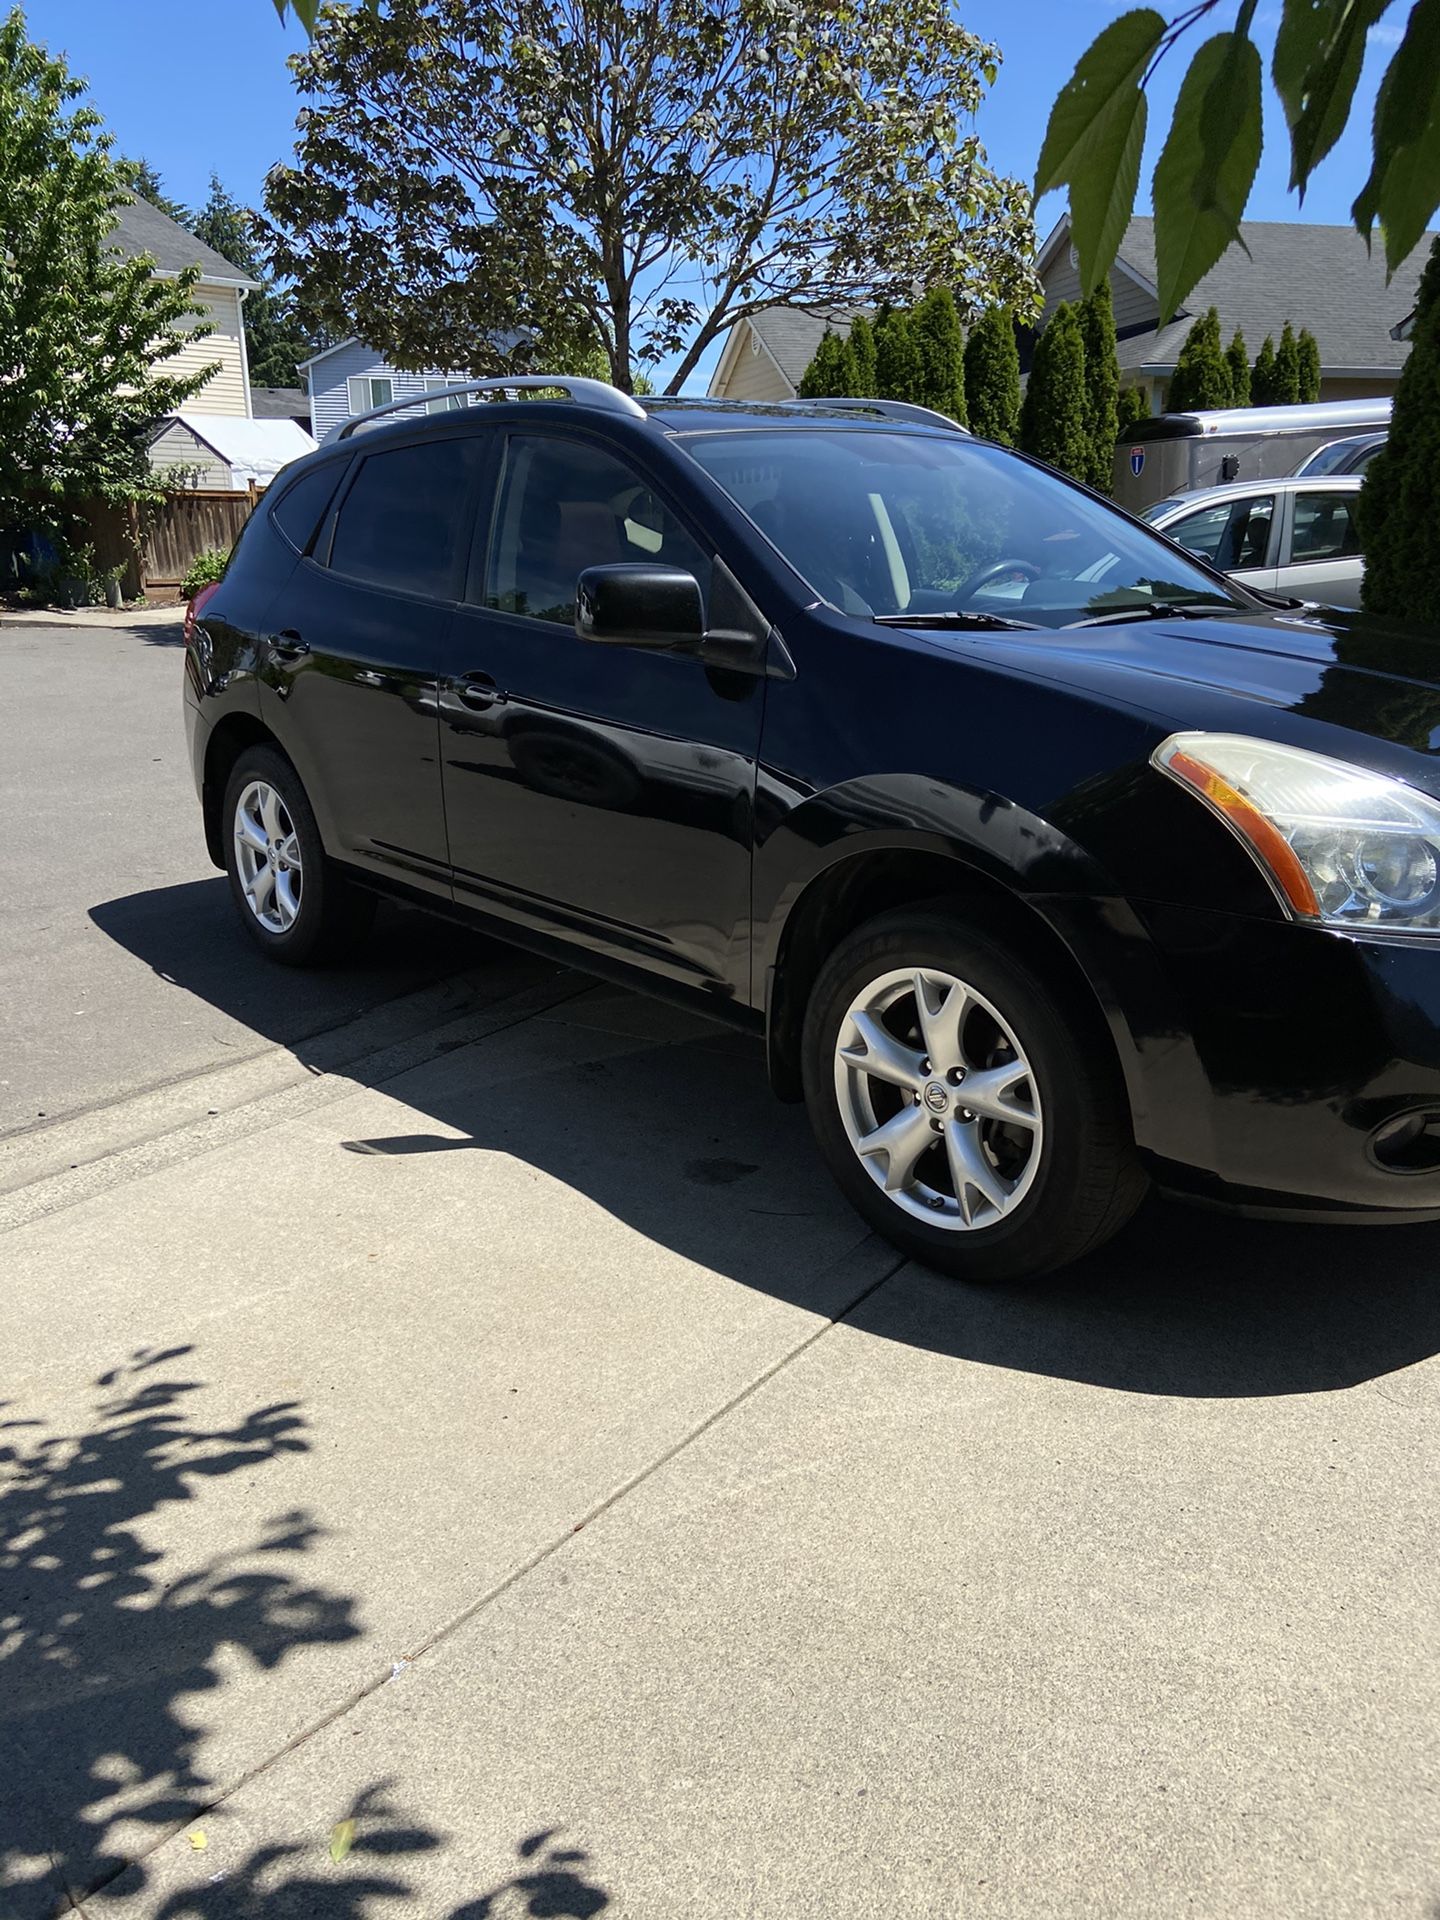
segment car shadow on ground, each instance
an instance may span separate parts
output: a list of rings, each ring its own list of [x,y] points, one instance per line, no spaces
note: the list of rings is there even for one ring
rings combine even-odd
[[[1118,1240],[1066,1272],[1029,1285],[987,1289],[956,1285],[914,1266],[856,1306],[851,1319],[872,1334],[958,1358],[1134,1392],[1211,1397],[1304,1393],[1351,1387],[1440,1353],[1440,1227],[1312,1227],[1246,1221],[1152,1199]],[[732,1031],[577,976],[568,1010],[526,1024],[524,1062],[492,1077],[484,1041],[390,1089],[445,1128],[345,1143],[352,1152],[379,1156],[465,1151],[507,1153],[575,1188],[650,1239],[741,1283],[812,1310],[829,1311],[826,1271],[795,1255],[809,1220],[833,1242],[846,1225],[862,1233],[820,1166],[802,1112],[770,1097],[758,1045]],[[300,977],[274,968],[237,934],[209,924],[220,880],[113,900],[93,910],[94,922],[170,980],[284,1044],[294,1044],[293,1003],[321,980],[343,993],[352,973]],[[395,939],[424,954],[515,969],[514,950],[475,939],[428,915],[397,913]],[[556,970],[522,960],[522,973],[538,979]]]
[[[205,1769],[200,1703],[225,1685],[237,1662],[277,1670],[299,1649],[356,1641],[363,1634],[357,1600],[307,1578],[306,1560],[323,1531],[309,1512],[265,1507],[267,1464],[312,1447],[304,1410],[293,1400],[258,1408],[239,1419],[210,1420],[192,1346],[132,1352],[89,1384],[84,1409],[54,1426],[0,1401],[0,1911],[19,1920],[47,1920],[98,1891],[131,1898],[151,1888],[153,1849],[187,1827],[195,1837],[184,1884],[148,1909],[159,1920],[231,1920],[239,1913],[359,1920],[395,1900],[423,1897],[407,1874],[416,1857],[441,1850],[450,1839],[397,1803],[384,1779],[360,1789],[320,1832],[281,1833],[237,1860],[226,1845],[228,1812],[216,1803],[229,1784]],[[554,1828],[521,1839],[511,1871],[443,1915],[448,1920],[527,1913],[590,1920],[610,1904],[582,1849]],[[254,1494],[253,1536],[192,1564],[154,1549],[151,1531],[169,1509],[201,1498],[207,1481],[240,1473]],[[185,1527],[165,1529],[183,1543]]]

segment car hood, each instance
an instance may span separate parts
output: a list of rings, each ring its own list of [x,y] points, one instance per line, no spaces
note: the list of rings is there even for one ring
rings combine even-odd
[[[1146,709],[1169,728],[1200,726],[1238,728],[1237,698],[1429,755],[1440,755],[1440,634],[1383,621],[1363,613],[1308,609],[1295,612],[1201,619],[1151,620],[1081,628],[972,636],[994,660]]]

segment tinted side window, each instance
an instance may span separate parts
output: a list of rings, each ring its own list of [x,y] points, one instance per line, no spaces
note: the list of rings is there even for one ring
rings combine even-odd
[[[1356,498],[1353,494],[1306,493],[1295,496],[1291,559],[1295,562],[1309,562],[1359,556],[1361,549],[1353,514]]]
[[[586,567],[623,561],[654,562],[679,567],[694,574],[708,598],[710,560],[651,487],[618,458],[582,442],[545,437],[511,437],[492,535],[484,604],[500,610],[567,625],[573,621],[577,578]]]
[[[1214,563],[1230,519],[1230,503],[1226,502],[1186,516],[1168,526],[1164,531],[1173,540],[1191,552]]]
[[[291,545],[303,554],[308,551],[316,529],[333,494],[339,477],[346,469],[345,461],[332,461],[305,474],[287,488],[271,510],[271,518]]]
[[[431,441],[367,455],[341,505],[331,546],[329,566],[356,579],[439,598],[450,598],[455,588],[470,487],[482,456],[483,442],[478,436]]]

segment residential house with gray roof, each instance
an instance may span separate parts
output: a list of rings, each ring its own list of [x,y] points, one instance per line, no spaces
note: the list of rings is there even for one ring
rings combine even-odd
[[[1248,251],[1233,245],[1201,281],[1178,315],[1163,324],[1159,313],[1153,219],[1131,220],[1110,276],[1122,381],[1144,387],[1153,412],[1160,410],[1182,344],[1195,318],[1215,305],[1226,343],[1237,328],[1243,332],[1252,361],[1267,333],[1277,342],[1286,321],[1312,331],[1321,351],[1321,399],[1367,398],[1392,394],[1409,348],[1405,319],[1412,311],[1432,236],[1427,234],[1387,286],[1382,243],[1369,250],[1352,227],[1290,222],[1245,222]],[[713,396],[778,401],[792,397],[828,323],[841,336],[848,332],[849,316],[772,309],[737,323],[730,331],[709,390]],[[1045,296],[1042,326],[1060,303],[1080,297],[1078,266],[1067,212],[1038,251],[1036,268]]]

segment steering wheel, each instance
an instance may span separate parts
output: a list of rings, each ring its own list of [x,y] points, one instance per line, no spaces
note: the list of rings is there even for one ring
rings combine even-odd
[[[1018,574],[1023,575],[1029,583],[1041,578],[1041,569],[1030,561],[1020,558],[1001,559],[981,567],[966,581],[959,596],[962,602],[966,602],[976,593],[994,581]]]

